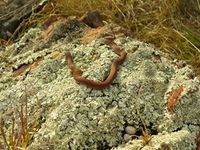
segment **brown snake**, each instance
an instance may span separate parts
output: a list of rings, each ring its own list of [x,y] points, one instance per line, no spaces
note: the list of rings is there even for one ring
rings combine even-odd
[[[73,60],[71,55],[68,51],[66,54],[66,59],[68,66],[72,71],[73,76],[76,81],[89,87],[97,89],[101,89],[105,88],[112,83],[115,78],[117,74],[117,66],[121,64],[125,59],[127,54],[124,50],[123,52],[119,47],[117,47],[116,43],[113,42],[114,39],[108,38],[107,38],[105,42],[105,43],[113,48],[115,53],[119,55],[120,57],[116,59],[112,62],[110,72],[106,80],[100,82],[96,82],[92,80],[87,79],[81,76],[82,75],[82,71],[73,63]]]

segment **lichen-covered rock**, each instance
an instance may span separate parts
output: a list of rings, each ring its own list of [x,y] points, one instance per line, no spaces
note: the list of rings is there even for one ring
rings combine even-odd
[[[33,11],[40,7],[44,5],[48,0],[9,0],[1,0],[0,3],[0,38],[3,39],[7,40],[12,37],[14,32],[16,31],[18,26],[23,22],[23,20],[28,18]]]
[[[199,106],[200,102],[199,80],[190,76],[192,72],[189,66],[178,68],[169,61],[162,52],[150,45],[140,42],[129,37],[124,36],[122,30],[115,25],[107,25],[103,27],[95,29],[91,29],[87,26],[81,25],[75,21],[75,27],[71,28],[67,24],[63,23],[53,27],[51,36],[45,37],[45,41],[35,38],[31,38],[26,42],[26,46],[22,46],[16,53],[12,53],[8,62],[11,65],[5,64],[0,64],[4,71],[1,76],[0,81],[0,114],[13,106],[20,104],[20,99],[24,92],[24,83],[28,86],[29,90],[34,89],[28,100],[28,110],[30,111],[42,109],[42,114],[43,120],[40,124],[38,131],[34,133],[33,140],[28,149],[47,149],[64,150],[71,149],[75,150],[88,149],[129,149],[156,150],[163,146],[173,149],[189,150],[195,149],[196,145],[195,141],[197,133],[199,132],[200,116]],[[64,53],[71,52],[74,59],[74,63],[83,70],[83,77],[97,81],[101,81],[105,79],[109,71],[112,60],[118,57],[109,46],[103,44],[103,40],[105,36],[111,35],[116,34],[116,44],[123,50],[127,52],[127,58],[118,68],[117,76],[113,83],[105,89],[99,90],[89,88],[76,82],[72,76],[71,72],[66,63]],[[138,132],[128,143],[124,140],[125,128],[130,125],[134,127]],[[92,41],[86,44],[82,38],[90,31],[93,30],[97,34]],[[55,40],[50,39],[58,36],[52,36],[60,27],[64,28],[68,26],[64,34]],[[17,46],[22,44],[20,41],[7,48],[7,51],[14,52]],[[33,46],[33,40],[35,45],[42,45],[43,41],[47,45],[39,49]],[[71,34],[76,33],[76,38],[69,40],[67,33]],[[54,42],[48,46],[46,39]],[[41,58],[37,65],[33,63],[39,58]],[[151,138],[145,139],[147,133]],[[180,93],[175,89],[181,88]],[[103,32],[96,32],[95,30],[100,30]],[[56,55],[51,53],[58,51]],[[34,115],[29,117],[34,119]],[[28,32],[25,36],[32,33]],[[29,65],[23,68],[24,65]]]

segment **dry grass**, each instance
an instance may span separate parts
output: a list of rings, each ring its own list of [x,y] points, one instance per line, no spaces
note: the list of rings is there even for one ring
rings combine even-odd
[[[192,65],[195,71],[199,74],[200,72],[200,0],[153,0],[155,1],[149,0],[86,0],[82,1],[78,0],[52,0],[38,13],[33,13],[30,18],[28,18],[20,28],[19,38],[27,29],[27,27],[33,26],[41,23],[51,15],[55,15],[58,14],[66,17],[69,16],[81,16],[89,10],[99,10],[107,22],[114,22],[130,30],[135,38],[145,42],[155,44],[159,48],[169,54],[172,59],[176,59],[183,60]],[[27,105],[27,96],[26,98],[26,102],[22,104],[18,114],[19,120],[16,124],[17,118],[12,115],[11,119],[12,125],[9,140],[7,136],[8,132],[5,132],[4,120],[1,120],[1,134],[4,140],[4,144],[9,149],[25,148],[29,144],[31,136],[30,131],[32,127],[28,126]],[[0,56],[1,61],[7,56],[5,55]],[[7,42],[0,39],[0,44]],[[14,130],[17,126],[19,130]],[[0,143],[0,148],[2,148],[2,143]],[[148,135],[146,139],[150,139]],[[17,30],[14,34],[16,34]]]
[[[200,0],[189,0],[191,1],[183,0],[122,0],[86,0],[82,1],[76,0],[50,0],[40,13],[33,13],[31,17],[26,21],[26,24],[22,30],[21,29],[22,33],[27,30],[26,26],[31,26],[39,24],[46,20],[50,15],[54,15],[58,14],[66,17],[69,16],[81,16],[89,10],[94,10],[98,9],[104,17],[107,22],[114,22],[128,29],[132,32],[134,38],[138,39],[145,42],[155,44],[159,48],[164,51],[168,53],[172,59],[176,59],[183,60],[192,65],[197,73],[200,73]]]
[[[74,0],[73,1],[67,0],[52,0],[51,2],[54,6],[54,12],[60,14],[64,16],[72,16],[70,15],[80,16],[89,10],[93,10],[98,9],[103,15],[107,22],[114,22],[132,31],[133,36],[138,39],[142,41],[154,44],[165,52],[169,53],[172,58],[175,59],[183,60],[192,65],[196,72],[200,73],[200,4],[199,0],[190,0],[189,2],[185,0],[122,0],[97,0],[93,1],[89,0],[82,1]]]

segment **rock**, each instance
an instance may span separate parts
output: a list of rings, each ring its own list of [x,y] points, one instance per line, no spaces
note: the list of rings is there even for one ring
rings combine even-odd
[[[5,51],[8,55],[6,61],[0,64],[0,113],[3,114],[8,109],[14,108],[19,110],[20,106],[25,90],[32,91],[28,98],[28,120],[38,123],[31,142],[27,149],[36,149],[43,146],[47,149],[53,149],[57,150],[64,149],[116,149],[120,150],[131,149],[149,150],[158,148],[164,141],[172,149],[180,149],[182,150],[195,149],[197,136],[199,132],[200,116],[199,105],[200,107],[200,84],[199,80],[188,76],[188,72],[193,72],[188,65],[178,69],[171,61],[166,58],[164,54],[152,46],[126,36],[122,31],[126,30],[114,24],[108,24],[102,27],[94,28],[89,27],[79,20],[61,20],[55,22],[45,30],[38,27],[31,29],[17,42],[12,45],[6,47]],[[83,76],[94,81],[102,81],[107,77],[111,62],[120,56],[114,53],[111,47],[103,43],[105,36],[116,37],[115,42],[117,46],[128,53],[125,61],[118,67],[116,77],[112,84],[106,88],[101,90],[92,89],[80,84],[75,81],[65,60],[65,52],[71,52],[74,62],[83,72]],[[123,136],[127,136],[128,141],[128,135],[124,135],[124,130],[125,125],[130,124],[137,129],[142,128],[141,119],[145,124],[149,130],[153,130],[149,144],[144,145],[144,141],[137,137],[126,144]],[[6,128],[9,124],[9,120],[5,120]],[[90,40],[83,40],[85,36]],[[170,102],[170,109],[166,108]],[[130,134],[134,134],[133,129]]]
[[[101,27],[105,24],[103,24],[103,19],[100,13],[98,12],[100,11],[95,10],[97,11],[89,11],[78,20],[82,21],[89,26],[93,28]]]
[[[134,135],[136,132],[136,128],[135,128],[132,126],[127,126],[125,129],[126,133],[130,135]]]
[[[128,142],[132,140],[132,139],[131,135],[127,134],[126,135],[125,133],[123,137],[125,142]]]
[[[43,4],[49,0],[12,0],[6,1],[6,0],[0,2],[0,38],[5,39],[5,40],[9,39],[20,24],[23,20],[24,19],[26,19],[31,14],[33,10],[36,10],[40,6],[45,5]]]

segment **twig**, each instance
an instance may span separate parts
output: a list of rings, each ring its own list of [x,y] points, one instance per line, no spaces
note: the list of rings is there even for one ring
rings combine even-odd
[[[8,40],[6,44],[8,45],[11,41],[12,39],[13,41],[13,39],[18,32],[19,34],[19,30],[25,25],[26,20],[23,20],[19,25],[12,35]]]
[[[126,18],[126,17],[120,8],[119,8],[114,0],[112,0],[113,3],[118,10],[122,15],[124,18],[125,20]]]
[[[178,34],[189,43],[200,53],[200,49],[197,47],[190,41],[178,31],[174,29],[173,30]]]
[[[199,11],[200,11],[200,4],[199,0],[197,0],[197,3]]]
[[[6,138],[5,132],[3,128],[4,122],[3,118],[1,116],[0,121],[0,128],[1,134],[3,137],[3,139],[8,149],[9,150],[10,150],[10,147],[8,142]]]

